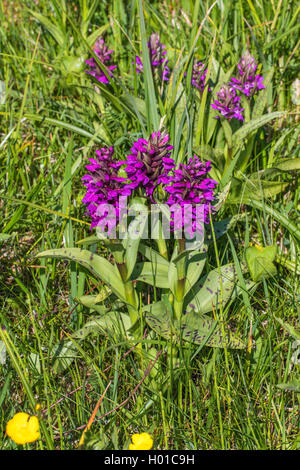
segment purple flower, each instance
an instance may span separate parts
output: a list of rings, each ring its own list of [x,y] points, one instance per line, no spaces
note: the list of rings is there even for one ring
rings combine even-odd
[[[238,65],[238,67],[240,78],[231,78],[230,85],[244,94],[248,97],[251,97],[258,91],[265,88],[263,84],[263,76],[259,75],[260,74],[255,75],[257,69],[257,65],[253,56],[247,51],[242,55],[242,58]]]
[[[160,42],[160,37],[158,33],[152,33],[149,40],[148,45],[151,66],[153,75],[158,74],[160,78],[164,81],[168,81],[169,79],[168,75],[169,75],[168,61],[166,55],[167,55],[166,46]],[[143,73],[143,64],[142,60],[140,56],[136,56],[135,61],[136,69],[137,73]]]
[[[211,208],[210,203],[214,198],[214,192],[217,182],[210,178],[208,178],[208,174],[211,169],[211,162],[201,162],[198,156],[194,155],[186,164],[180,164],[178,169],[173,170],[172,176],[169,179],[169,185],[163,189],[170,195],[166,203],[170,206],[175,204],[180,206],[182,212],[178,218],[183,227],[184,219],[183,213],[186,205],[190,205],[192,218],[190,226],[187,231],[191,234],[196,230],[197,223],[196,218],[200,216],[196,206],[201,207],[201,218],[200,222],[205,223],[209,223],[209,215]],[[173,223],[174,229],[180,229],[174,216]]]
[[[107,74],[111,77],[113,76],[112,71],[118,66],[110,64],[111,60],[111,55],[114,51],[108,49],[103,38],[101,37],[97,39],[94,47],[94,51],[97,56],[99,60],[105,67],[107,71]],[[106,84],[109,83],[109,79],[104,72],[98,65],[94,58],[91,58],[84,61],[89,65],[91,70],[88,70],[85,72],[95,77],[99,81]]]
[[[101,215],[99,215],[99,207],[104,204],[111,204],[115,209],[117,218],[119,215],[119,196],[129,196],[131,191],[124,183],[126,179],[118,176],[118,170],[121,164],[113,159],[114,150],[113,147],[105,147],[96,151],[96,157],[88,160],[92,163],[86,166],[89,173],[82,178],[83,184],[87,187],[87,191],[82,201],[87,207],[88,212],[92,219],[91,228],[92,228],[100,224],[102,220],[106,218],[108,214],[105,212]]]
[[[215,110],[219,111],[221,115],[230,120],[230,119],[235,118],[240,120],[244,120],[242,114],[243,108],[240,107],[240,97],[236,95],[235,89],[231,86],[227,85],[223,85],[220,90],[217,94],[218,99],[215,100],[211,105]]]
[[[135,189],[140,185],[144,188],[146,195],[152,199],[153,193],[158,184],[168,184],[168,173],[175,165],[174,161],[170,158],[170,151],[174,148],[169,143],[169,137],[167,134],[158,132],[157,133],[153,133],[148,140],[141,138],[136,141],[131,149],[131,154],[128,155],[126,161],[121,162],[121,164],[126,164],[125,171],[130,181],[127,187],[131,190]]]
[[[193,65],[191,81],[192,86],[196,87],[200,92],[202,94],[205,88],[205,81],[206,79],[207,69],[204,68],[204,64],[203,64],[195,59]]]

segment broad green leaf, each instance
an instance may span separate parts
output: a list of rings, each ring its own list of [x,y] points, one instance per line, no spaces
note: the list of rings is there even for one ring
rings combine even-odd
[[[76,242],[76,244],[80,246],[81,245],[88,245],[95,244],[99,242],[99,237],[96,235],[92,235]]]
[[[125,294],[124,285],[118,272],[116,267],[110,263],[104,258],[89,251],[78,248],[64,248],[60,249],[48,250],[38,254],[38,257],[46,257],[64,259],[76,262],[87,269],[97,278],[103,281],[120,299],[125,300]]]
[[[231,204],[241,203],[245,203],[253,199],[261,200],[263,198],[267,198],[272,197],[276,195],[285,190],[288,184],[281,181],[269,181],[261,179],[253,179],[245,181],[239,179],[234,177],[232,180],[231,190],[229,195],[226,201]]]
[[[82,57],[70,56],[65,56],[63,57],[62,57],[59,63],[60,64],[62,73],[66,75],[66,74],[75,73],[80,73],[83,69],[85,65],[85,58],[81,56]]]
[[[189,292],[185,299],[185,305],[184,309],[188,312],[192,311],[203,314],[211,311],[225,305],[231,297],[237,282],[237,273],[234,264],[228,264],[220,267],[220,274],[218,268],[213,270],[208,274],[202,277]]]
[[[131,278],[133,280],[138,280],[159,288],[169,288],[168,275],[168,265],[151,263],[152,262],[145,262],[143,263],[136,263]]]
[[[233,134],[233,146],[239,145],[237,146],[242,145],[246,137],[253,132],[264,125],[273,120],[282,117],[287,113],[281,112],[277,112],[269,113],[255,119],[253,119],[249,122],[245,124]]]
[[[53,361],[53,372],[56,374],[60,374],[71,365],[74,360],[78,355],[78,349],[74,345],[73,341],[62,341],[54,346],[52,350],[50,355]]]
[[[148,259],[151,263],[156,264],[162,264],[168,267],[169,263],[162,255],[152,248],[141,242],[139,246],[139,252]]]
[[[130,210],[134,210],[135,214],[134,220],[130,224],[127,231],[127,238],[123,240],[123,246],[125,251],[124,256],[124,260],[126,265],[127,271],[127,276],[126,281],[130,278],[136,263],[138,252],[139,245],[142,238],[144,234],[145,227],[147,227],[148,219],[148,210],[145,204],[145,200],[137,197],[130,200],[129,215],[131,214]],[[141,216],[141,219],[138,218]],[[138,217],[136,217],[137,213]]]
[[[222,348],[226,347],[234,349],[244,349],[245,345],[243,341],[235,335],[224,325],[223,330],[216,320],[205,315],[200,315],[192,311],[184,316],[180,325],[177,325],[182,337],[186,341],[197,344],[201,344],[212,347],[218,347]]]
[[[73,338],[82,340],[91,335],[99,335],[99,333],[109,332],[113,334],[117,332],[127,332],[131,326],[130,317],[124,313],[111,311],[103,315],[99,316],[92,317],[85,325],[74,333],[72,335]]]
[[[292,391],[298,393],[300,393],[300,380],[295,379],[295,380],[285,383],[278,384],[277,387],[281,389],[281,390]]]
[[[171,323],[170,316],[167,309],[165,304],[161,301],[149,305],[142,308],[145,315],[145,319],[149,326],[157,333],[163,337],[168,340],[174,339],[176,341],[177,337],[175,333],[174,328]]]
[[[263,279],[261,278],[274,276],[278,273],[276,267],[273,263],[276,256],[277,248],[276,246],[262,247],[256,246],[247,248],[245,255],[246,260],[252,279],[257,282]]]
[[[94,310],[98,313],[103,314],[105,314],[109,309],[103,305],[98,305],[99,301],[97,301],[97,295],[83,295],[80,297],[75,297],[75,302],[78,302],[85,307],[90,308],[88,309]]]
[[[198,280],[204,268],[206,262],[207,254],[205,250],[201,252],[194,252],[190,253],[187,261],[186,278],[185,283],[184,296],[186,295]]]
[[[300,170],[300,158],[292,158],[290,159],[282,159],[277,162],[275,162],[272,167],[283,171],[287,171]]]

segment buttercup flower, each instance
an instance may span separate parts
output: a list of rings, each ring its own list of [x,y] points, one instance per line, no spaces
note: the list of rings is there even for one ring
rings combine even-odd
[[[231,78],[230,85],[237,90],[241,91],[244,94],[249,97],[253,96],[256,92],[260,90],[265,88],[263,84],[263,76],[259,75],[260,74],[254,75],[257,69],[257,65],[253,56],[247,51],[242,55],[242,58],[238,65],[238,67],[240,78]]]
[[[114,51],[108,49],[103,38],[101,37],[97,39],[94,47],[94,51],[97,56],[102,64],[106,67],[108,75],[111,77],[113,76],[112,72],[118,65],[111,65],[111,55]],[[100,67],[99,67],[94,58],[91,58],[85,61],[91,68],[85,72],[95,77],[99,81],[106,84],[110,82],[108,78]]]
[[[118,162],[113,159],[114,150],[113,147],[105,147],[96,151],[96,157],[89,159],[92,164],[85,166],[89,173],[82,178],[83,184],[87,187],[87,192],[83,199],[83,203],[87,205],[88,212],[92,219],[91,229],[92,228],[100,224],[102,220],[107,218],[108,213],[106,212],[100,216],[98,211],[99,207],[104,204],[111,204],[116,210],[116,216],[119,217],[119,196],[128,196],[131,194],[131,190],[123,184],[127,179],[118,176],[118,170],[122,163]]]
[[[155,33],[151,33],[150,39],[148,43],[148,47],[150,59],[153,75],[157,72],[163,81],[168,81],[169,69],[167,65],[168,61],[166,55],[167,55],[166,46],[161,43],[159,34]],[[142,60],[140,56],[136,56],[135,61],[136,69],[137,73],[143,73],[143,64]]]
[[[239,120],[244,120],[242,114],[243,108],[240,107],[240,97],[236,95],[235,89],[231,86],[227,85],[223,85],[220,90],[217,94],[218,99],[217,99],[210,105],[215,109],[220,112],[221,115],[230,120],[230,119],[235,118]]]
[[[169,180],[169,185],[163,189],[170,195],[166,202],[169,206],[176,205],[181,206],[181,215],[178,219],[175,214],[172,226],[177,230],[181,228],[177,225],[179,220],[183,227],[183,223],[191,236],[195,231],[197,227],[196,222],[205,223],[209,223],[209,214],[212,209],[210,204],[214,197],[214,190],[217,182],[210,178],[208,178],[208,174],[211,169],[211,162],[201,162],[198,156],[194,155],[186,164],[180,164],[178,169],[174,170]],[[190,226],[187,226],[187,222],[184,218],[184,210],[187,205],[191,206],[191,216],[192,218]],[[197,212],[196,206],[201,204],[201,213]]]
[[[129,450],[150,450],[153,446],[153,440],[151,436],[147,433],[143,433],[139,434],[134,434],[131,438],[133,443],[129,445]]]
[[[21,412],[16,414],[7,424],[6,429],[6,434],[16,443],[22,445],[36,441],[40,437],[39,428],[39,422],[37,416],[29,416],[27,413]]]
[[[166,184],[169,182],[168,173],[175,165],[174,161],[170,157],[170,152],[173,147],[169,143],[169,135],[159,132],[153,133],[148,140],[142,138],[133,144],[131,150],[131,154],[128,155],[126,161],[121,162],[121,164],[126,164],[125,171],[130,182],[127,186],[131,190],[136,189],[140,184],[144,188],[146,195],[152,197],[155,188],[160,184]]]

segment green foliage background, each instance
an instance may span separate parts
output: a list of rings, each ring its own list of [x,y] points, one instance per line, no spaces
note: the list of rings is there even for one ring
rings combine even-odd
[[[5,434],[6,422],[18,411],[35,412],[35,403],[41,403],[42,439],[27,448],[75,449],[97,402],[111,380],[95,421],[86,437],[85,447],[97,449],[127,449],[132,433],[147,431],[153,435],[155,449],[296,449],[300,447],[299,426],[299,365],[295,360],[295,340],[299,339],[299,190],[297,175],[299,151],[299,102],[291,86],[299,75],[299,3],[293,0],[221,0],[217,1],[173,0],[164,1],[86,0],[0,1],[0,321],[8,347],[6,353],[0,348],[0,449],[18,448]],[[115,145],[117,158],[124,158],[133,141],[159,123],[160,117],[165,114],[177,161],[183,161],[186,154],[203,147],[219,169],[222,164],[216,149],[226,146],[226,134],[207,131],[214,121],[206,121],[210,107],[205,95],[200,103],[194,96],[197,113],[190,109],[183,122],[180,118],[183,108],[176,106],[177,91],[184,85],[184,67],[190,73],[188,61],[184,63],[170,93],[164,91],[155,107],[155,88],[148,73],[143,84],[134,72],[133,60],[145,41],[140,15],[142,5],[146,32],[159,31],[168,49],[171,65],[192,54],[208,64],[214,79],[214,56],[225,72],[233,70],[246,46],[256,56],[265,77],[272,71],[272,79],[265,95],[264,113],[283,112],[250,133],[248,148],[241,148],[239,174],[223,173],[223,185],[232,180],[231,200],[222,211],[223,217],[240,216],[227,236],[222,237],[209,256],[206,270],[216,269],[216,258],[221,265],[242,259],[250,243],[266,246],[277,244],[278,250],[275,260],[278,275],[262,281],[255,293],[244,292],[242,296],[227,305],[223,313],[230,327],[241,334],[248,346],[246,351],[233,351],[186,345],[180,348],[178,358],[174,361],[171,342],[146,333],[140,344],[144,352],[141,364],[130,350],[134,346],[116,329],[114,334],[89,335],[83,343],[72,338],[72,347],[65,351],[55,349],[61,340],[66,340],[89,320],[89,310],[76,302],[76,298],[92,292],[105,296],[104,288],[95,283],[76,264],[36,258],[38,251],[75,246],[77,241],[90,235],[89,222],[81,201],[85,191],[81,183],[86,160],[100,145]],[[91,55],[91,47],[101,33],[115,52],[121,81],[116,81],[96,94],[94,84],[84,72],[83,60]],[[264,186],[264,179],[275,181],[281,189]],[[248,195],[254,187],[258,197],[250,201]],[[168,356],[156,354],[165,347],[170,348]],[[147,368],[157,359],[149,374]]]

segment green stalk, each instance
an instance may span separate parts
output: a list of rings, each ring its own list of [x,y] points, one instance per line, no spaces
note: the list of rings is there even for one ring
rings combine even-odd
[[[184,257],[178,261],[177,266],[177,276],[176,291],[175,289],[176,294],[174,300],[174,314],[176,319],[178,320],[181,318],[182,312],[184,293],[185,284],[186,276],[186,261]],[[178,240],[179,250],[179,254],[185,250],[185,239]]]
[[[128,302],[127,308],[129,313],[132,327],[136,323],[139,318],[138,308],[138,304],[135,290],[133,286],[133,282],[131,280],[127,280],[128,271],[127,268],[126,263],[124,260],[124,252],[116,250],[113,253],[120,275],[124,284],[126,301]],[[113,240],[113,243],[117,243],[117,240]]]
[[[160,254],[167,260],[168,260],[168,252],[166,242],[163,236],[162,229],[162,224],[160,220],[159,221],[159,237],[156,241],[158,248]]]

